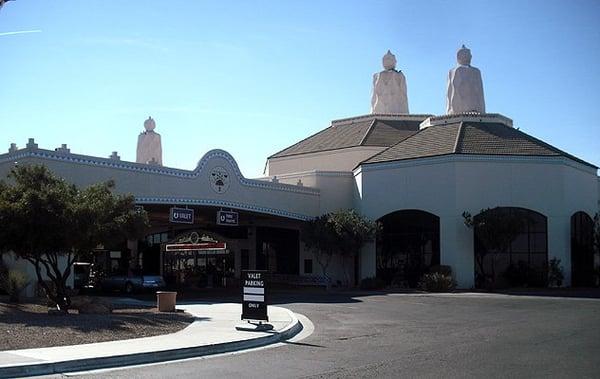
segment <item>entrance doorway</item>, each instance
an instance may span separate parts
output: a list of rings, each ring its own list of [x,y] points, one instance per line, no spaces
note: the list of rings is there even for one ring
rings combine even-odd
[[[299,275],[299,230],[268,227],[256,227],[256,270],[269,270],[272,274],[291,275]]]
[[[226,278],[234,277],[234,254],[229,250],[227,242],[220,236],[213,234],[208,234],[202,231],[194,231],[177,236],[172,240],[161,245],[162,267],[162,274],[167,284],[190,287],[209,288],[226,286]]]

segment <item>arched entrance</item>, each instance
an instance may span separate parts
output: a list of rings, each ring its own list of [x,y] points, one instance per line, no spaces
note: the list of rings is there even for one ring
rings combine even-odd
[[[594,223],[592,218],[584,212],[580,211],[572,215],[571,220],[571,262],[572,286],[594,286],[594,262],[593,239],[593,233]]]
[[[401,210],[389,214],[377,220],[382,224],[382,231],[377,241],[377,277],[381,279],[388,284],[401,286],[416,287],[422,275],[428,272],[429,268],[440,263],[440,220],[438,216],[421,210]]]
[[[203,230],[194,230],[179,234],[173,239],[161,244],[162,274],[168,284],[195,287],[206,287],[210,288],[224,286],[226,277],[233,273],[234,267],[233,255],[229,248],[228,240],[220,234]]]
[[[492,285],[496,287],[547,286],[547,220],[545,216],[529,209],[512,207],[496,207],[474,216],[475,227],[474,232],[475,276],[476,287],[483,288]]]

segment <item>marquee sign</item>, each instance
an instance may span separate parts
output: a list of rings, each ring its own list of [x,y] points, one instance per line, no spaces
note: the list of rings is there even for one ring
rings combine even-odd
[[[165,251],[169,252],[170,251],[201,251],[212,250],[210,251],[217,250],[226,250],[227,247],[225,242],[201,242],[197,243],[179,243],[169,244],[165,245]]]
[[[174,207],[170,209],[170,223],[177,223],[194,224],[194,209],[178,208]]]
[[[239,222],[239,215],[237,212],[229,211],[218,211],[217,214],[217,225],[236,226],[238,226]]]
[[[241,320],[253,320],[268,321],[267,308],[267,295],[266,291],[267,271],[245,270],[242,273],[242,311]]]

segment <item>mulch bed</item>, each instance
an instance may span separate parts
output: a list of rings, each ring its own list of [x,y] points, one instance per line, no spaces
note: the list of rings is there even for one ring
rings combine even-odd
[[[0,297],[0,351],[8,350],[60,346],[118,340],[152,336],[176,332],[186,327],[194,320],[193,316],[183,312],[169,313],[159,313],[155,308],[131,306],[115,306],[112,314],[79,314],[75,310],[66,315],[49,315],[47,306],[41,302],[33,303],[9,304],[4,297]]]

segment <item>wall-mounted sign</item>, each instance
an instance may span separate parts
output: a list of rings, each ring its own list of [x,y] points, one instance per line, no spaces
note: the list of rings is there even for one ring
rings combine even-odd
[[[179,223],[194,224],[194,210],[192,209],[176,208],[174,207],[170,209],[170,222],[175,223]]]
[[[211,187],[215,192],[219,193],[223,193],[227,191],[229,187],[230,183],[230,176],[228,172],[225,168],[221,167],[215,167],[210,171],[209,175],[209,179]]]
[[[219,225],[238,226],[239,216],[237,212],[229,211],[218,211],[217,214],[217,225]]]
[[[170,251],[204,251],[209,250],[213,251],[222,250],[226,250],[227,247],[225,242],[201,242],[197,243],[181,243],[167,244],[165,247],[165,251],[169,252]]]
[[[268,321],[267,308],[267,271],[245,270],[242,273],[242,311],[241,320],[253,320]]]

